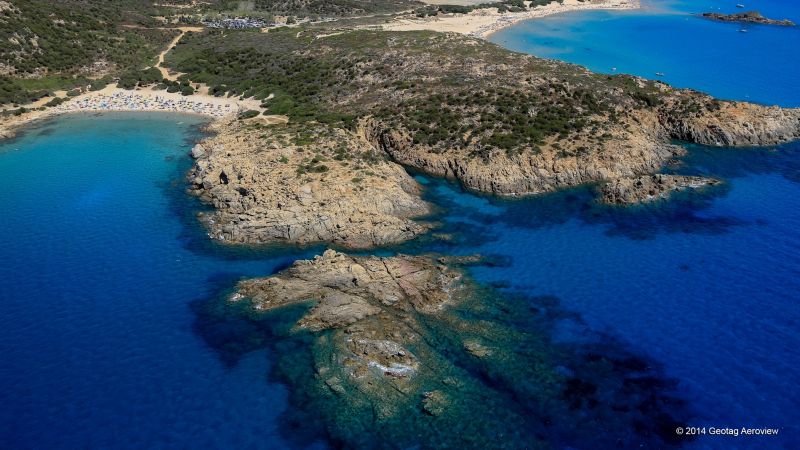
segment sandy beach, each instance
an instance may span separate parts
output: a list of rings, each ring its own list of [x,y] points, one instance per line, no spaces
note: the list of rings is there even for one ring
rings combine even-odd
[[[58,106],[42,110],[30,111],[18,116],[6,116],[0,123],[0,138],[13,136],[15,129],[29,122],[43,119],[59,114],[81,112],[129,111],[152,112],[168,112],[198,114],[218,119],[248,110],[262,110],[260,100],[222,97],[216,97],[197,93],[189,96],[148,88],[141,88],[134,90],[127,90],[111,85],[104,89],[79,95]]]
[[[598,9],[617,10],[635,9],[640,7],[640,0],[564,0],[563,3],[553,3],[543,6],[538,6],[525,12],[513,12],[499,13],[496,8],[479,9],[466,14],[451,14],[425,18],[399,18],[383,26],[384,30],[401,31],[426,30],[444,32],[453,32],[481,38],[485,38],[497,31],[521,21],[567,12]]]

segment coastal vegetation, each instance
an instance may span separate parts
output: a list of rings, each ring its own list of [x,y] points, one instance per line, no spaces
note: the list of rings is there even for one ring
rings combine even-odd
[[[524,57],[483,42],[429,32],[385,32],[355,31],[322,38],[316,37],[312,27],[300,32],[287,29],[264,33],[241,31],[233,39],[219,32],[191,33],[170,54],[166,62],[195,82],[208,84],[212,94],[251,97],[261,100],[271,113],[285,115],[298,122],[314,121],[354,129],[359,118],[369,117],[381,122],[384,127],[406,130],[414,145],[422,145],[434,151],[453,150],[463,151],[470,156],[486,156],[496,149],[512,154],[528,151],[536,153],[544,146],[581,135],[593,141],[608,140],[607,123],[619,123],[621,116],[643,108],[657,108],[665,95],[663,85],[622,76],[612,77],[593,75],[578,67]],[[491,67],[507,67],[502,71]]]
[[[0,2],[0,35],[8,38],[0,39],[0,104],[21,104],[38,99],[54,91],[89,85],[88,80],[102,77],[109,74],[116,75],[133,68],[142,68],[150,64],[157,53],[177,32],[163,28],[148,13],[157,13],[151,2],[143,0],[82,1],[74,0],[51,2],[36,0],[16,0],[12,2]]]
[[[490,1],[473,5],[450,5],[446,4],[436,5],[427,5],[414,11],[417,17],[423,17],[436,16],[440,14],[464,14],[481,9],[496,8],[498,12],[502,13],[507,12],[521,12],[533,7],[546,5],[556,0],[531,0],[526,6],[526,1],[522,0],[503,0],[501,1]]]
[[[247,1],[235,0],[221,0],[215,7],[222,11],[244,11],[267,12],[272,14],[301,17],[329,17],[387,13],[396,12],[410,9],[422,3],[415,0],[251,0]]]

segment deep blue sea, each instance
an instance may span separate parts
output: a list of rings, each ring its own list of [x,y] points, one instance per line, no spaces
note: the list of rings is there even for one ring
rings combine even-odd
[[[289,406],[286,387],[268,378],[273,350],[256,350],[235,361],[219,357],[199,316],[197,305],[231,287],[238,277],[270,274],[321,249],[232,250],[209,243],[193,216],[202,207],[185,193],[184,175],[192,163],[186,154],[200,134],[197,117],[162,114],[70,115],[30,127],[23,135],[0,146],[0,448],[282,448],[293,444],[281,430],[281,416]],[[775,148],[739,150],[692,147],[681,165],[666,170],[713,175],[727,180],[724,187],[650,206],[625,210],[595,205],[589,187],[518,201],[499,200],[466,193],[450,182],[419,176],[427,198],[439,207],[440,232],[453,235],[449,242],[424,238],[403,247],[402,251],[460,254],[482,253],[504,263],[470,268],[475,279],[508,294],[510,299],[553,296],[567,313],[553,328],[556,342],[577,342],[599,334],[661,368],[693,412],[686,420],[694,426],[781,428],[778,437],[699,437],[688,448],[800,448],[800,144]],[[652,77],[655,70],[664,72],[666,81],[727,97],[800,107],[798,30],[751,26],[748,33],[738,33],[739,26],[706,21],[686,15],[719,7],[733,12],[733,3],[649,1],[640,12],[570,14],[522,24],[492,37],[510,48],[584,64],[595,70],[626,72]],[[767,15],[800,19],[800,4],[760,0],[757,8]]]
[[[102,116],[77,115],[34,126],[18,139],[0,144],[0,355],[0,448],[256,448],[267,442],[277,447],[282,442],[275,429],[276,417],[286,405],[286,388],[266,382],[269,358],[254,352],[234,367],[227,367],[193,330],[195,319],[191,304],[230,286],[238,276],[267,274],[303,255],[288,252],[251,258],[248,254],[202,249],[202,230],[186,226],[197,206],[184,195],[184,175],[191,164],[186,154],[197,134],[195,117],[160,114],[109,114]]]

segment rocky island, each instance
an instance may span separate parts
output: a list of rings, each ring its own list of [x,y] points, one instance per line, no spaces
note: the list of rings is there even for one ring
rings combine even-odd
[[[701,14],[702,17],[717,21],[728,22],[751,23],[767,25],[788,26],[793,26],[797,25],[792,21],[787,19],[779,20],[771,19],[764,17],[759,11],[748,11],[748,12],[728,14],[706,12]]]
[[[719,180],[703,177],[660,174],[654,174],[631,178],[626,178],[609,181],[600,187],[600,194],[604,203],[619,205],[627,205],[651,202],[668,198],[672,193],[693,189],[697,189],[707,186],[712,186],[720,184]]]
[[[673,441],[674,415],[684,414],[682,403],[644,382],[618,384],[617,376],[653,378],[657,372],[624,352],[598,361],[592,350],[553,343],[544,333],[534,332],[531,323],[557,313],[557,303],[550,297],[523,303],[503,302],[499,293],[478,288],[459,266],[480,263],[480,258],[395,255],[391,257],[355,256],[329,250],[310,260],[296,261],[291,267],[271,277],[243,280],[218,305],[213,303],[206,314],[215,316],[223,328],[228,317],[245,315],[252,325],[238,328],[255,332],[252,336],[239,336],[237,340],[254,343],[278,342],[298,347],[276,363],[280,378],[292,386],[293,402],[314,409],[313,422],[297,417],[299,427],[319,424],[333,441],[352,448],[405,448],[421,441],[434,448],[547,448],[547,440],[556,438],[566,443],[584,442],[588,438],[599,445],[636,446],[648,438],[663,444]],[[291,317],[288,328],[272,329],[279,339],[265,339],[259,327],[286,320],[275,317]],[[561,417],[559,421],[530,421],[528,417]]]

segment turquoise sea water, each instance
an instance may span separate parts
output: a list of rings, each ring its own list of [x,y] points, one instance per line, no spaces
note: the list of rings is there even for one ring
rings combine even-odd
[[[20,138],[0,144],[0,307],[0,448],[253,448],[266,441],[281,446],[274,421],[286,403],[285,388],[265,381],[270,358],[254,353],[234,367],[227,367],[193,330],[196,317],[190,305],[229,285],[233,276],[265,274],[301,255],[290,252],[252,259],[245,254],[212,253],[193,247],[204,239],[201,230],[185,227],[195,205],[183,196],[183,175],[191,163],[186,155],[199,120],[191,116],[122,114],[99,116],[70,116],[31,128]]]
[[[68,116],[32,127],[20,138],[0,143],[0,387],[0,448],[276,448],[326,444],[324,435],[296,440],[285,413],[308,406],[288,403],[287,388],[267,376],[280,348],[240,352],[252,344],[239,341],[235,322],[212,322],[204,314],[203,305],[241,277],[269,274],[320,249],[231,250],[210,244],[192,216],[201,207],[185,194],[183,176],[192,162],[186,157],[200,120],[189,116],[112,114]],[[750,150],[692,148],[682,165],[667,170],[714,175],[727,180],[722,188],[656,205],[626,210],[597,206],[588,187],[520,201],[505,201],[467,194],[450,182],[419,176],[451,242],[423,238],[393,251],[485,254],[497,263],[470,269],[475,279],[508,295],[508,301],[546,298],[564,312],[552,319],[553,340],[566,343],[590,342],[599,356],[624,348],[663,373],[661,384],[687,403],[686,422],[699,427],[780,427],[778,437],[723,437],[706,435],[686,444],[687,448],[800,448],[800,330],[800,144],[770,149]],[[592,13],[546,19],[538,27],[556,27],[540,48],[559,48],[571,30],[581,28],[595,52],[634,57],[649,42],[674,40],[671,21],[686,23],[685,33],[700,36],[728,33],[740,39],[735,27],[681,16],[685,3],[657,2],[660,13]],[[786,79],[797,76],[796,61],[766,50],[737,67],[711,71],[713,64],[674,82],[731,97],[800,105],[799,93]],[[645,75],[667,64],[678,50],[669,48],[632,63],[624,70]],[[765,30],[745,34],[767,40],[769,50],[792,42],[794,30]],[[764,0],[764,14],[797,18],[796,7]],[[736,40],[721,40],[714,52],[736,52]],[[503,33],[519,33],[514,42],[540,42],[520,30],[525,24]],[[682,54],[693,48],[697,64],[705,64],[698,49],[684,42]],[[611,36],[638,36],[621,47]],[[756,57],[773,63],[759,74]],[[746,90],[736,87],[739,80],[749,79]]]
[[[489,40],[510,49],[583,65],[594,71],[606,73],[627,73],[664,81],[678,87],[688,87],[704,91],[721,98],[747,100],[762,103],[800,107],[800,27],[793,28],[716,22],[692,15],[704,12],[739,12],[747,10],[757,10],[767,17],[779,19],[788,18],[800,24],[800,3],[786,0],[762,0],[741,2],[726,0],[642,0],[642,9],[622,12],[596,11],[563,14],[521,23],[493,34]],[[736,3],[745,3],[746,9],[736,8]]]

